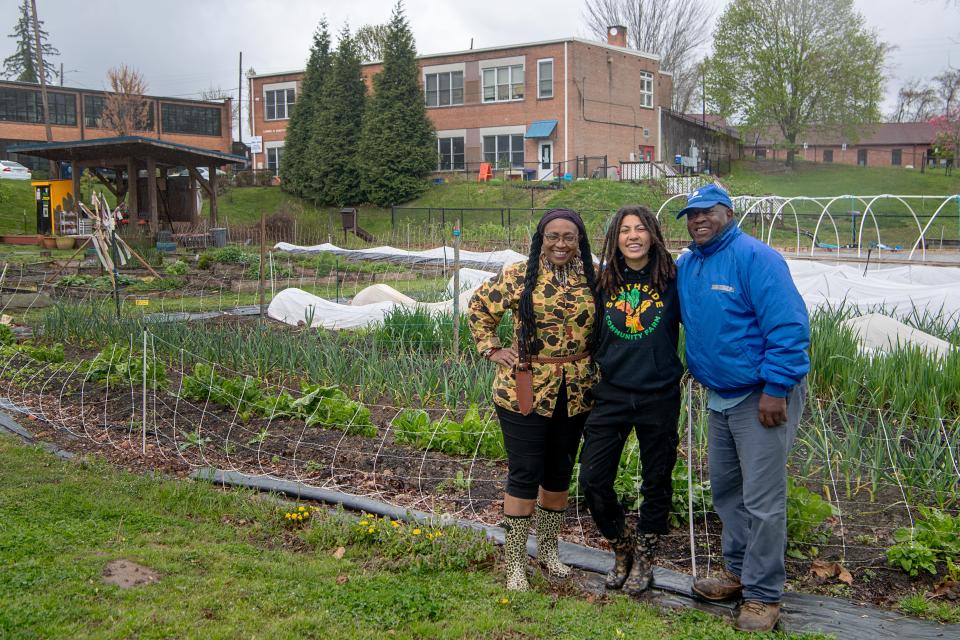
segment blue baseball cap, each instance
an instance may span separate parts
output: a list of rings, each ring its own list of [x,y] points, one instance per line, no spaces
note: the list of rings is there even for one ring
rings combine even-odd
[[[733,210],[733,205],[729,195],[724,189],[715,183],[711,183],[694,191],[688,195],[687,206],[677,214],[677,220],[693,210],[704,209],[708,209],[717,204],[722,204]]]

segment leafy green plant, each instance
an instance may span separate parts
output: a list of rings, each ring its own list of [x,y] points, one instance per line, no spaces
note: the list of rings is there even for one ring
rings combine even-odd
[[[953,516],[933,507],[919,506],[920,518],[916,520],[914,528],[899,528],[894,533],[895,544],[887,551],[888,562],[892,565],[898,567],[915,577],[921,569],[936,576],[937,571],[937,562],[950,562],[951,564],[960,559],[960,515]]]
[[[16,346],[19,351],[30,358],[38,361],[57,364],[65,361],[64,345],[57,343],[46,345],[38,345],[30,342],[26,342]]]
[[[425,411],[412,409],[402,411],[392,422],[396,442],[403,444],[409,444],[425,450],[435,450],[454,455],[469,456],[475,455],[490,459],[505,459],[506,453],[498,424],[491,414],[481,415],[479,408],[471,404],[461,422],[445,417],[433,424]]]
[[[177,261],[167,266],[164,271],[167,275],[178,276],[185,275],[189,270],[187,263],[181,260],[177,260]]]
[[[208,250],[201,254],[198,260],[198,269],[209,269],[214,263],[221,264],[248,264],[254,259],[253,255],[246,252],[241,248],[237,246],[230,245],[222,248]]]
[[[825,543],[829,536],[829,532],[821,527],[828,518],[837,514],[836,508],[817,494],[787,477],[787,516],[788,556],[804,559],[808,556],[799,546],[805,545],[811,555],[817,555],[817,548],[812,545]]]
[[[110,385],[141,385],[145,376],[147,385],[151,389],[161,388],[167,381],[166,368],[163,362],[154,357],[147,357],[145,370],[142,355],[132,351],[126,346],[111,344],[104,349],[83,367],[86,373],[86,379],[95,382],[105,382]]]
[[[694,476],[692,487],[688,487],[687,472],[687,465],[679,459],[672,472],[672,482],[673,490],[670,517],[671,526],[678,527],[688,523],[689,508],[688,501],[691,492],[693,497],[693,511],[695,516],[713,509],[712,498],[709,479],[701,482]]]
[[[89,285],[91,280],[88,276],[78,275],[67,275],[58,279],[57,286],[68,287],[80,287]]]
[[[181,392],[184,397],[199,401],[209,401],[235,409],[239,420],[246,422],[254,415],[271,418],[291,418],[304,420],[308,426],[329,426],[351,433],[371,437],[376,435],[377,429],[371,420],[369,410],[361,403],[351,400],[338,388],[319,385],[303,385],[301,397],[295,398],[285,390],[276,395],[271,395],[264,391],[261,380],[252,376],[241,377],[228,377],[218,374],[213,367],[204,363],[197,363],[191,374],[184,376]]]
[[[0,346],[7,346],[15,344],[16,340],[15,334],[11,327],[5,324],[0,324]]]
[[[209,444],[212,440],[208,437],[201,437],[199,430],[193,432],[189,432],[184,435],[184,441],[180,443],[178,447],[180,451],[184,451],[192,447],[201,448]]]

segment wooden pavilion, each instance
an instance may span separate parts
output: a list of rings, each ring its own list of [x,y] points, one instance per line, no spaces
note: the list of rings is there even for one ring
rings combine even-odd
[[[214,150],[184,145],[154,138],[135,136],[122,136],[98,139],[61,142],[20,144],[8,148],[12,152],[31,155],[58,162],[70,162],[72,167],[73,192],[75,199],[79,193],[80,181],[83,171],[88,170],[120,200],[127,197],[127,209],[131,218],[143,217],[148,220],[152,235],[160,228],[158,196],[160,185],[166,187],[168,179],[167,173],[172,168],[186,167],[191,181],[196,181],[209,197],[210,207],[210,227],[216,227],[218,222],[217,187],[217,169],[225,165],[245,163],[243,157]],[[146,170],[145,199],[138,192],[138,177],[141,170]],[[199,211],[190,206],[190,222],[195,222]],[[101,169],[112,169],[112,177],[101,173]],[[208,179],[201,175],[200,168],[207,168]],[[170,219],[170,207],[167,203],[167,218]],[[141,205],[146,209],[141,216]]]

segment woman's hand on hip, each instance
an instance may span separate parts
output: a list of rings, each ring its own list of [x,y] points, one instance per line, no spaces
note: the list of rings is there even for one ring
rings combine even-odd
[[[490,355],[489,359],[498,365],[511,368],[515,366],[518,360],[518,354],[516,350],[511,348],[501,348]]]

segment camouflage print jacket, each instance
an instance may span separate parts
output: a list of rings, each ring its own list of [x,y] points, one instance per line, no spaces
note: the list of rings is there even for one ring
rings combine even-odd
[[[581,268],[571,269],[564,285],[556,274],[541,265],[533,300],[537,326],[537,343],[540,347],[538,357],[562,357],[586,352],[595,319],[594,301]],[[526,264],[522,262],[506,266],[501,273],[478,289],[469,303],[469,324],[479,352],[501,346],[496,329],[507,310],[514,311],[514,346],[517,342],[518,321],[515,315],[523,288]],[[576,362],[560,364],[532,363],[532,372],[535,413],[550,417],[554,412],[562,380],[566,380],[568,399],[568,415],[573,416],[589,410],[592,406],[592,388],[598,379],[591,357]],[[494,403],[513,412],[519,412],[513,370],[498,365],[493,388]]]

